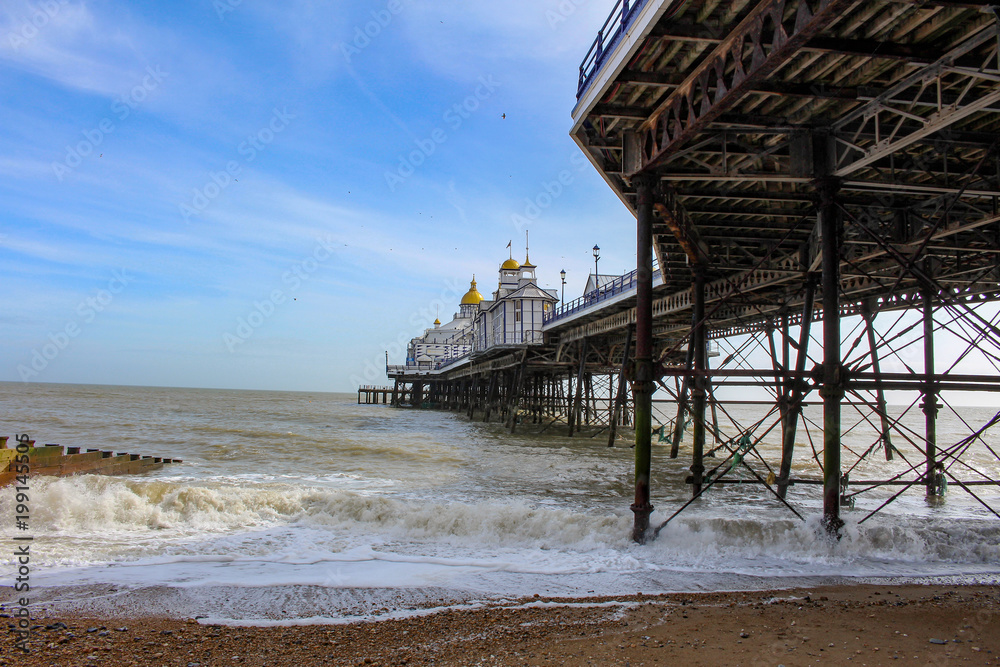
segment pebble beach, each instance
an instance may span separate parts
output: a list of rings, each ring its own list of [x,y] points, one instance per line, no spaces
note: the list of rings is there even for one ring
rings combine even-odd
[[[334,624],[253,626],[206,624],[196,619],[147,617],[135,618],[93,618],[61,615],[40,609],[32,634],[29,654],[11,650],[13,641],[4,642],[0,662],[5,667],[36,665],[126,666],[165,665],[204,667],[219,665],[277,666],[308,665],[659,665],[869,665],[931,664],[1000,665],[1000,588],[987,586],[892,586],[858,585],[756,592],[688,594],[561,599],[532,597],[472,608],[443,609],[428,614],[390,620]]]

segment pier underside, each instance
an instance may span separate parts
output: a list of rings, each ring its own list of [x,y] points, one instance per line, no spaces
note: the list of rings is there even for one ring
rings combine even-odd
[[[993,3],[937,0],[716,0],[712,1],[620,0],[583,64],[571,135],[636,219],[637,283],[631,299],[563,318],[557,310],[545,328],[547,344],[503,351],[436,376],[397,378],[414,403],[461,409],[478,419],[502,419],[513,431],[521,422],[556,423],[571,433],[601,431],[615,445],[625,424],[634,432],[636,482],[634,539],[642,542],[665,525],[651,526],[650,458],[654,441],[690,458],[691,502],[664,508],[668,520],[715,487],[739,482],[791,517],[806,514],[788,488],[812,483],[821,488],[824,522],[833,533],[841,528],[841,507],[866,499],[864,521],[906,492],[939,498],[947,492],[967,494],[986,513],[1000,518],[1000,438],[1000,66],[998,12]],[[975,421],[957,407],[971,401],[987,407]],[[943,415],[963,428],[938,432]],[[654,256],[663,279],[652,285]],[[868,464],[878,458],[881,474],[873,477]]]

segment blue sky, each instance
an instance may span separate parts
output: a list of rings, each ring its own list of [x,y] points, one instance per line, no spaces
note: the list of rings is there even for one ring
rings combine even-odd
[[[567,296],[582,293],[596,243],[602,247],[601,272],[624,272],[634,266],[634,220],[580,154],[568,136],[579,63],[613,3],[599,0],[509,0],[503,3],[414,0],[338,1],[191,0],[183,3],[58,0],[5,0],[0,8],[0,260],[0,380],[305,390],[350,391],[384,364],[384,354],[427,327],[438,312],[448,320],[474,272],[484,293],[492,288],[509,240],[523,259],[525,219],[542,286],[558,288],[560,268],[568,272]],[[572,182],[551,198],[545,192],[567,170]]]

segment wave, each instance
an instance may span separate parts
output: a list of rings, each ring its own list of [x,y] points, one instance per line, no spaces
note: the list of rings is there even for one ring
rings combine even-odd
[[[225,532],[285,524],[350,532],[378,533],[390,539],[473,539],[485,544],[549,543],[555,546],[620,543],[627,533],[627,517],[584,513],[537,507],[518,501],[462,503],[385,497],[335,489],[312,488],[282,484],[256,484],[252,486],[186,484],[160,481],[137,481],[95,476],[40,478],[32,481],[32,528],[37,535],[73,535],[131,533],[169,531],[184,534]],[[13,498],[0,497],[0,515],[13,516]],[[13,526],[6,525],[3,532],[12,532]]]
[[[859,526],[857,519],[848,515],[839,540],[828,534],[818,514],[805,521],[745,519],[702,519],[690,518],[673,522],[663,531],[652,547],[663,555],[669,555],[674,563],[696,566],[739,559],[743,563],[754,562],[763,567],[773,562],[785,570],[791,565],[799,565],[806,569],[817,566],[849,566],[860,563],[891,562],[898,564],[978,564],[1000,567],[1000,522],[985,520],[956,520],[885,516]]]
[[[521,500],[482,500],[466,503],[445,499],[416,498],[278,483],[234,485],[124,479],[94,476],[34,479],[31,497],[33,533],[40,538],[123,541],[174,537],[197,538],[223,534],[236,535],[273,527],[299,528],[320,535],[352,537],[357,542],[411,545],[416,551],[455,546],[470,554],[504,549],[607,550],[627,552],[657,568],[708,571],[762,568],[784,572],[858,572],[875,563],[892,563],[903,568],[931,563],[946,565],[971,564],[1000,569],[1000,522],[886,516],[859,525],[849,520],[839,541],[829,538],[816,515],[806,522],[768,518],[705,518],[694,514],[674,520],[653,543],[641,549],[630,544],[631,514],[534,504]],[[0,516],[14,516],[13,494],[0,495]],[[13,535],[14,527],[4,522],[0,532]]]

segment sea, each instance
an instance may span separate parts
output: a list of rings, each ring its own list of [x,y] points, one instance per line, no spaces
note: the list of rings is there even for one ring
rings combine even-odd
[[[257,624],[334,623],[420,614],[446,607],[468,607],[533,596],[568,599],[673,592],[756,590],[867,582],[1000,583],[1000,520],[990,511],[1000,509],[996,486],[950,487],[942,500],[928,500],[920,488],[889,487],[859,495],[854,508],[845,508],[841,539],[832,539],[821,527],[821,486],[798,484],[789,489],[788,502],[801,519],[759,484],[715,486],[673,518],[656,539],[642,546],[631,542],[633,451],[625,440],[609,449],[606,435],[568,437],[556,427],[544,431],[526,424],[514,436],[497,423],[483,423],[454,412],[359,405],[355,394],[43,384],[0,383],[0,435],[27,433],[39,442],[184,459],[182,463],[138,476],[33,477],[30,481],[28,532],[15,528],[15,490],[0,489],[1,586],[11,587],[17,575],[13,537],[31,535],[31,603],[55,610],[101,614],[197,617],[206,622]],[[673,460],[666,442],[654,437],[651,521],[656,526],[689,501],[690,433]],[[999,425],[970,440],[954,473],[967,479],[1000,478]],[[955,444],[989,421],[996,409],[980,407],[941,413],[938,442]],[[890,463],[877,447],[850,470],[855,481],[887,479],[916,463],[900,439],[900,454]],[[800,432],[793,477],[820,479],[816,455],[818,429]],[[734,432],[765,417],[765,407],[736,405],[720,418],[720,432]],[[860,455],[872,446],[871,424],[845,425],[845,447]],[[774,467],[779,450],[773,431],[757,450]],[[763,462],[750,452],[745,461],[766,478]],[[726,474],[731,478],[754,478],[742,464]],[[906,416],[918,434],[923,415]],[[16,598],[11,588],[2,588],[7,604]],[[805,415],[819,425],[817,405]]]

